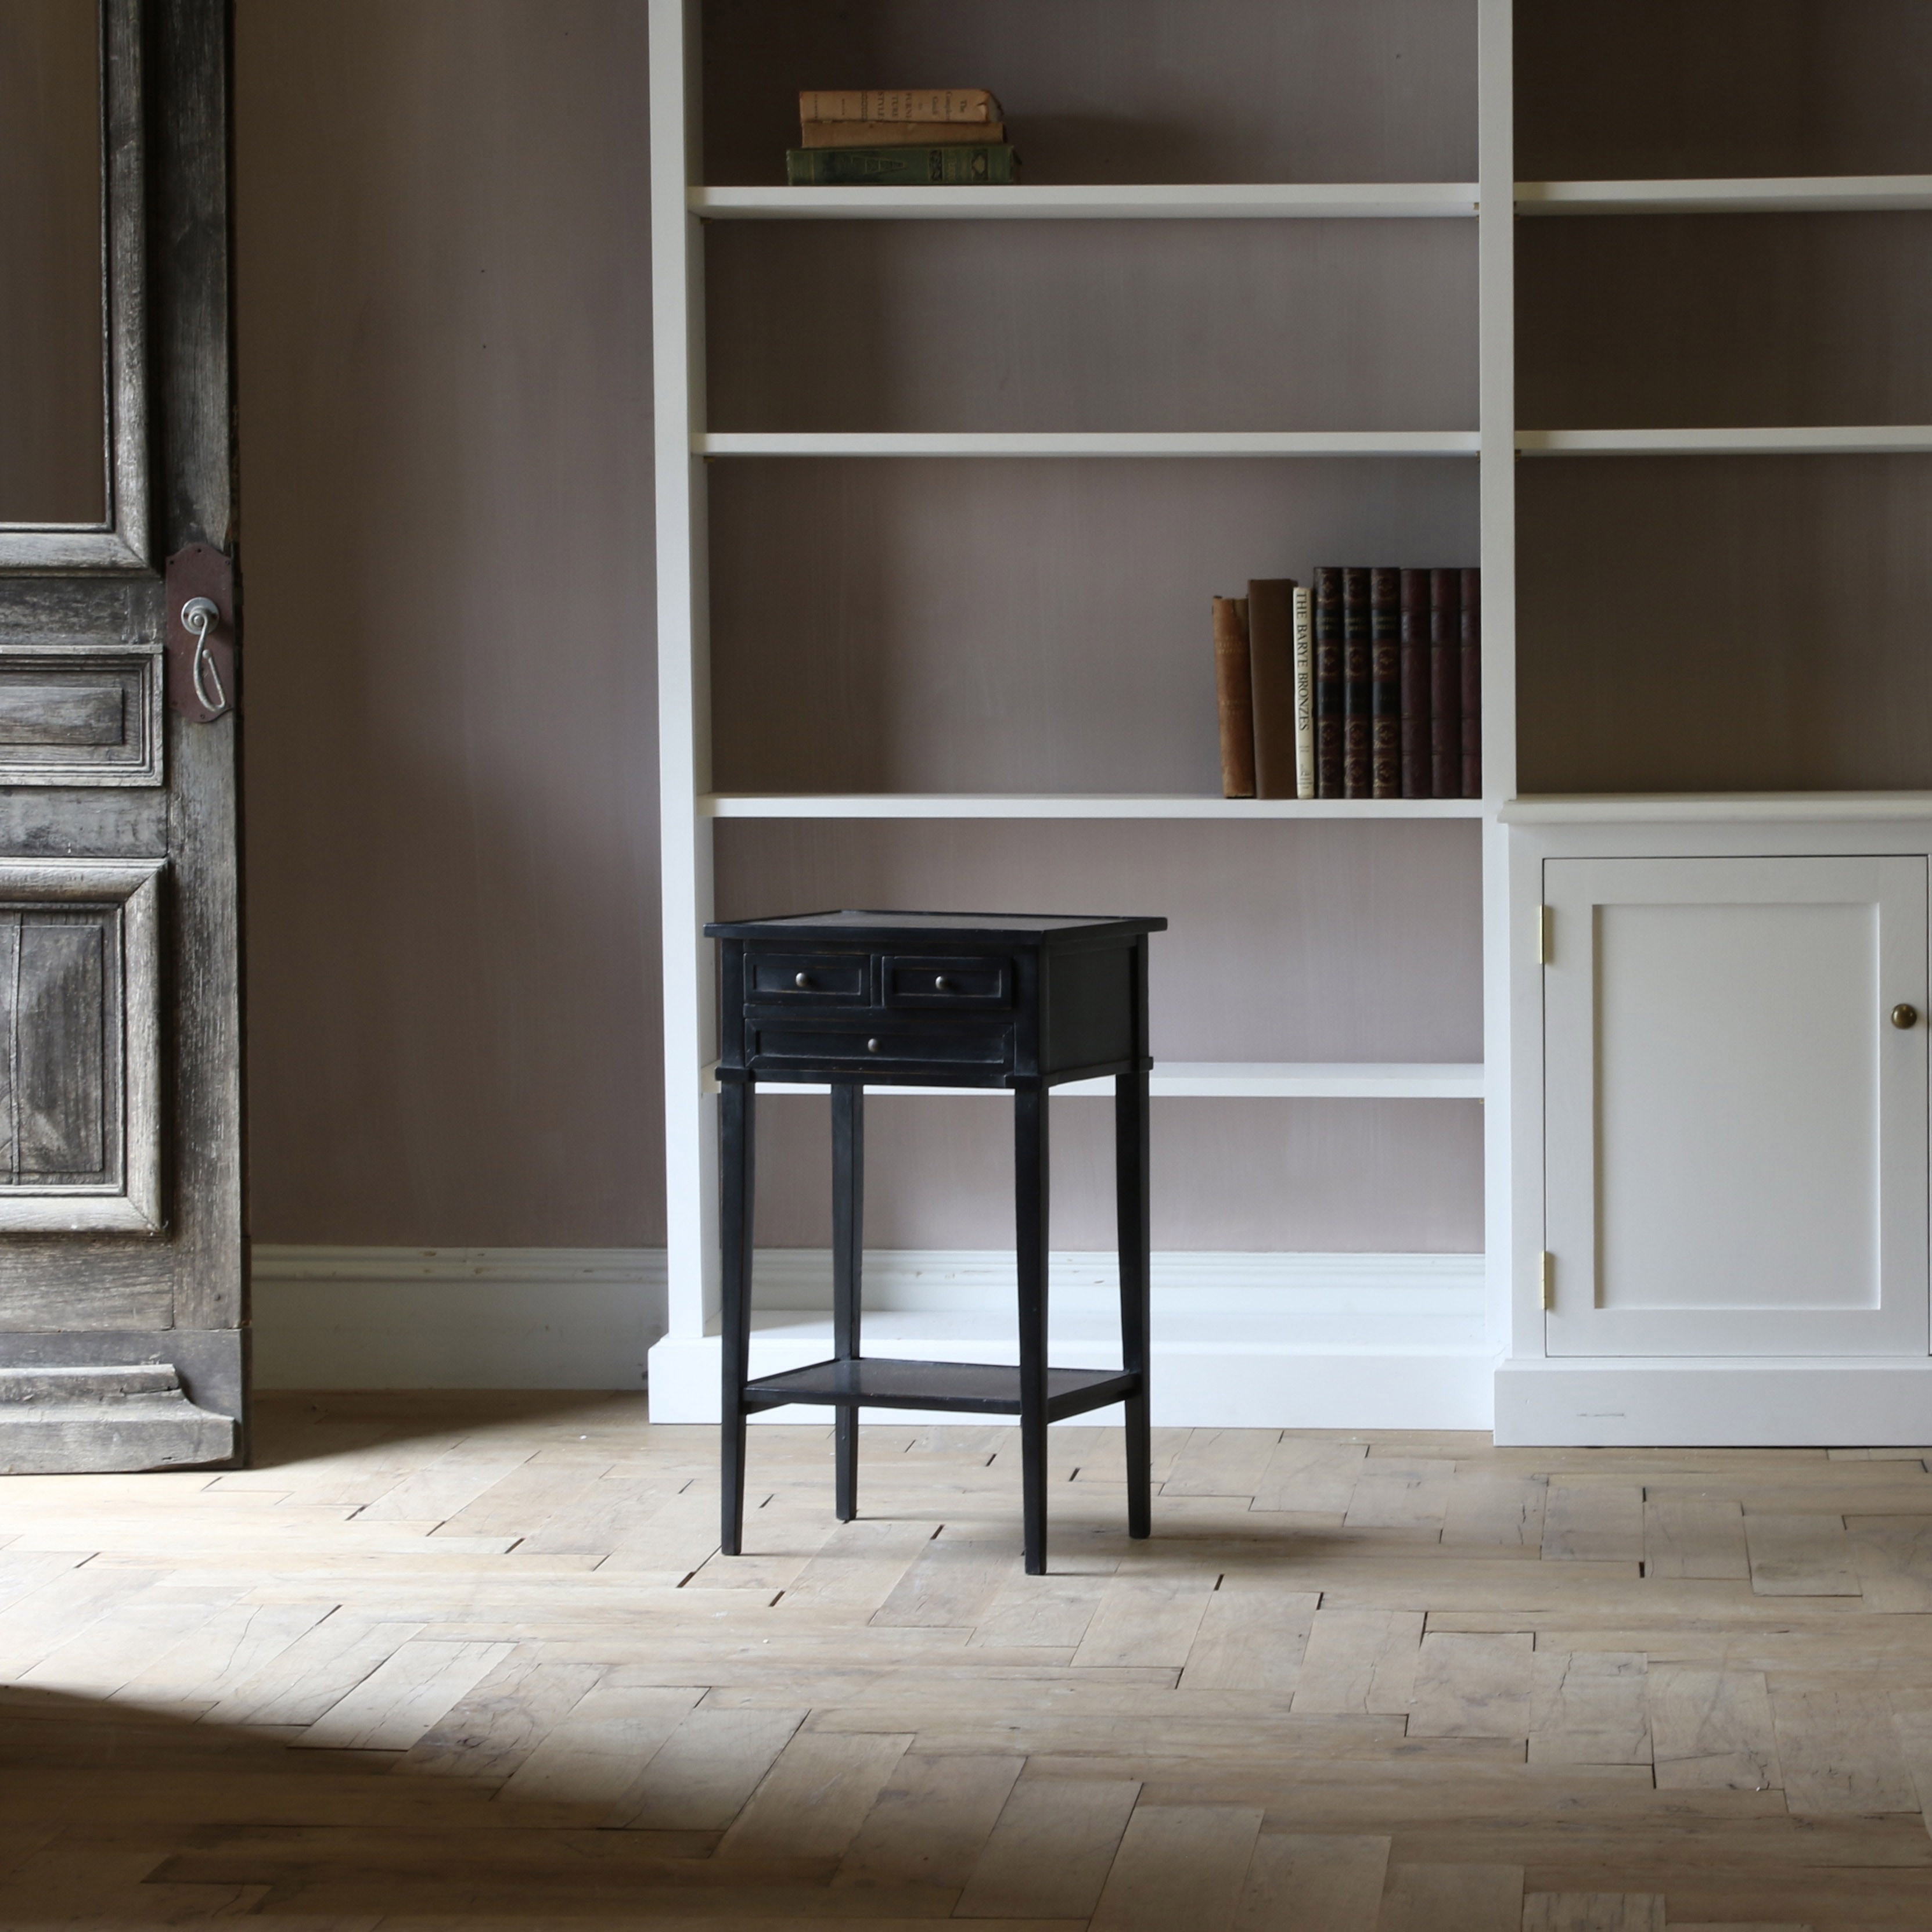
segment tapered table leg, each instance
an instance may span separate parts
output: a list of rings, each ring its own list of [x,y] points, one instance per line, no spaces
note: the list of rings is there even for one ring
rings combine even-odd
[[[721,1112],[722,1491],[721,1551],[729,1556],[741,1553],[746,1445],[746,1384],[748,1379],[754,1175],[754,1126],[752,1089],[748,1082],[726,1082],[721,1088]]]
[[[1129,1534],[1133,1538],[1148,1538],[1151,1529],[1150,1350],[1150,1076],[1145,1070],[1115,1078],[1116,1173],[1118,1258],[1123,1367],[1140,1377],[1138,1392],[1126,1399],[1124,1408]]]
[[[863,1087],[853,1082],[834,1084],[832,1088],[833,1296],[834,1354],[839,1360],[856,1359],[861,1352],[864,1143]],[[836,1514],[841,1522],[852,1521],[857,1514],[858,1405],[838,1404],[836,1425]]]
[[[1030,1575],[1044,1574],[1046,1568],[1048,1263],[1049,1204],[1047,1094],[1040,1088],[1015,1094],[1016,1204],[1024,1570]]]

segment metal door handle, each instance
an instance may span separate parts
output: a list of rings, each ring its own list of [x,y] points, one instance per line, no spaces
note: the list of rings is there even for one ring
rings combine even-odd
[[[183,626],[196,640],[190,674],[195,694],[206,711],[218,716],[228,710],[228,702],[214,660],[208,644],[208,637],[220,622],[219,605],[206,596],[196,596],[186,601],[179,613]],[[212,696],[208,685],[212,682]]]
[[[1916,1008],[1909,1003],[1900,1003],[1893,1007],[1889,1016],[1892,1025],[1901,1030],[1908,1030],[1916,1025],[1919,1016]]]

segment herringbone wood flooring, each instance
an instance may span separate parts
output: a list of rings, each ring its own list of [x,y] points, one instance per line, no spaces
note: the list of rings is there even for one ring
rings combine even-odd
[[[968,1427],[866,1432],[859,1522],[832,1523],[828,1429],[755,1428],[747,1556],[716,1556],[716,1439],[706,1430],[650,1427],[638,1398],[388,1396],[268,1399],[250,1472],[0,1481],[0,1925],[155,1925],[226,1916],[308,1932],[388,1928],[908,1927],[952,1917],[1058,1932],[1644,1932],[1666,1926],[1932,1926],[1932,1478],[1918,1452],[1495,1450],[1484,1437],[1161,1432],[1154,1539],[1126,1539],[1118,1433],[1055,1430],[1052,1574],[1021,1573],[1013,1432]]]

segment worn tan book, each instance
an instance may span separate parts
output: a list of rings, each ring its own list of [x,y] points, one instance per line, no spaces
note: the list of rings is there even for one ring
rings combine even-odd
[[[1255,794],[1255,747],[1247,599],[1216,597],[1212,599],[1213,626],[1224,796],[1252,798]]]
[[[922,122],[817,121],[802,123],[802,146],[806,149],[894,146],[998,144],[1005,142],[1004,124],[995,121],[979,124]]]
[[[1298,795],[1296,772],[1294,622],[1294,579],[1250,580],[1247,602],[1255,760],[1256,795],[1263,798],[1293,798]]]
[[[799,98],[800,122],[921,122],[967,124],[994,122],[1004,118],[998,102],[988,90],[976,88],[902,88],[886,89],[801,90]]]

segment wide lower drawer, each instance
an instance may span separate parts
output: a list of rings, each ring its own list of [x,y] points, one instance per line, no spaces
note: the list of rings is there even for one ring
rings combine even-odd
[[[1004,1066],[1010,1059],[1011,1029],[1006,1026],[933,1028],[929,1029],[887,1028],[859,1025],[836,1028],[752,1023],[748,1028],[747,1046],[752,1066]]]

